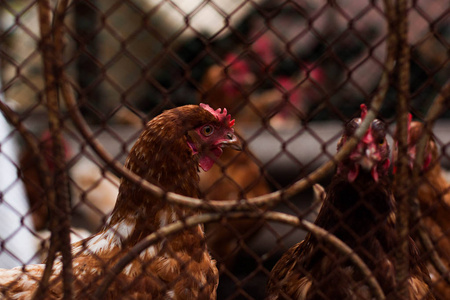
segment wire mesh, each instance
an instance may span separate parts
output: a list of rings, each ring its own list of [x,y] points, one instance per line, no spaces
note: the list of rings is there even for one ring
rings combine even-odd
[[[0,279],[0,297],[21,299],[42,298],[192,299],[213,298],[222,299],[265,299],[275,288],[280,299],[396,299],[448,299],[450,295],[450,209],[448,136],[450,12],[447,1],[415,1],[227,0],[25,1],[0,0],[0,147],[0,269]],[[161,156],[183,157],[180,153],[167,153],[172,147],[161,148],[135,168],[131,166],[132,147],[148,123],[167,109],[205,102],[214,108],[226,108],[236,122],[235,131],[243,143],[243,151],[226,149],[208,172],[199,171],[199,193],[177,195],[177,187],[196,178],[178,176],[190,164],[178,158],[178,166],[167,171],[170,185],[138,173],[164,167],[150,163]],[[388,179],[398,210],[391,208],[389,217],[380,213],[374,203],[357,203],[374,214],[379,222],[367,236],[352,226],[349,240],[338,233],[354,218],[365,224],[357,206],[345,211],[330,209],[328,229],[315,220],[324,203],[334,195],[333,174],[340,170],[376,116],[385,122],[392,166],[382,179]],[[370,252],[365,245],[376,236],[390,222],[396,222],[401,240],[383,252]],[[271,279],[284,252],[295,261],[307,260],[289,270],[311,280],[307,289],[298,278]],[[197,271],[195,254],[187,259],[174,248],[177,241],[189,249],[204,249],[215,261],[207,272]],[[371,108],[354,135],[336,154],[336,147],[350,119],[359,117],[362,102]],[[411,276],[419,281],[411,264],[419,264],[429,291],[425,296],[408,292]],[[318,256],[286,252],[304,239],[316,245]],[[335,261],[336,271],[318,275],[313,270],[328,260]],[[355,186],[360,199],[370,198],[376,185]],[[110,225],[130,219],[141,232],[132,235],[133,230]],[[347,286],[352,292],[344,297],[329,286]],[[417,257],[410,253],[409,235],[418,246]],[[127,215],[115,202],[126,198]],[[195,231],[198,224],[204,224],[205,235]],[[286,286],[303,289],[295,296]],[[384,257],[393,265],[383,270]],[[33,283],[34,288],[24,287],[23,280]],[[172,263],[172,271],[159,271]],[[408,111],[416,122],[408,123]],[[148,196],[155,201],[143,205]],[[108,243],[99,247],[103,237]]]

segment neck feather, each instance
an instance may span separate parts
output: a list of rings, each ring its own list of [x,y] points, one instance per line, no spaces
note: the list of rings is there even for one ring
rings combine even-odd
[[[128,156],[125,167],[153,184],[157,185],[166,191],[197,198],[200,194],[198,184],[199,180],[198,171],[198,159],[192,154],[184,135],[177,134],[174,130],[155,131],[150,126],[147,131],[143,132]],[[107,227],[111,228],[115,226],[124,227],[124,230],[130,226],[135,228],[125,230],[130,234],[126,238],[133,244],[149,234],[168,224],[192,215],[196,212],[186,208],[176,206],[154,196],[137,185],[123,178],[120,185],[118,198],[109,223]]]
[[[329,187],[323,206],[316,220],[316,224],[328,230],[336,230],[337,235],[341,229],[350,228],[354,233],[364,235],[373,230],[381,228],[379,224],[387,221],[391,212],[394,208],[393,200],[389,183],[383,177],[377,183],[372,180],[370,174],[363,173],[351,184],[341,176],[336,175]]]

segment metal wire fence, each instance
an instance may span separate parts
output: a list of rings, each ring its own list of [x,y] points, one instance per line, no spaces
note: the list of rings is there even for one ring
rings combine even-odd
[[[391,256],[395,257],[396,295],[408,299],[404,286],[409,274],[408,235],[412,236],[431,275],[427,283],[436,299],[450,299],[450,196],[445,169],[449,167],[448,101],[449,95],[450,10],[447,1],[416,1],[226,0],[190,0],[52,1],[0,0],[0,108],[2,112],[0,138],[0,268],[19,267],[16,282],[32,273],[24,265],[46,263],[33,281],[38,287],[26,296],[19,295],[14,284],[0,280],[0,298],[99,298],[138,299],[141,286],[120,279],[145,252],[156,251],[155,256],[167,256],[167,250],[153,250],[197,224],[205,224],[205,242],[218,267],[217,299],[264,299],[269,274],[281,255],[310,232],[330,248],[331,253],[340,253],[365,277],[373,299],[383,299],[390,291],[378,283],[372,266],[355,251],[313,223],[327,194],[316,183],[327,186],[338,163],[346,159],[376,115],[388,124],[388,140],[392,150],[399,148],[395,163],[399,172],[390,175],[398,209],[394,211],[401,243],[392,249]],[[236,121],[235,129],[244,144],[244,151],[226,150],[210,171],[200,173],[201,199],[186,198],[146,181],[123,166],[131,148],[148,122],[165,110],[199,102],[226,109]],[[145,234],[121,255],[99,255],[94,264],[103,270],[95,280],[82,280],[75,242],[88,248],[91,234],[101,231],[109,221],[123,182],[130,183],[173,209],[189,208],[202,211],[189,217],[178,215],[160,226],[144,229]],[[369,113],[351,140],[336,154],[336,146],[346,122],[359,115],[362,102],[370,107]],[[174,297],[175,284],[190,276],[196,281],[203,280],[189,271],[190,262],[183,262],[179,277],[168,283],[160,278],[157,284],[166,294],[147,294],[148,300]],[[409,112],[425,129],[413,140],[407,120]],[[52,275],[59,264],[63,266],[58,282]],[[161,217],[158,211],[146,219]],[[434,142],[426,146],[430,135]],[[408,152],[414,142],[414,153]]]

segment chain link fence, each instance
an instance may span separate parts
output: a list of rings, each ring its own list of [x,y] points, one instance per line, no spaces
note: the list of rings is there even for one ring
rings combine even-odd
[[[387,1],[257,0],[190,0],[50,1],[0,0],[0,92],[2,116],[0,123],[0,268],[9,268],[45,262],[52,264],[59,251],[64,266],[72,262],[70,242],[79,241],[102,229],[115,205],[121,177],[132,178],[122,167],[132,147],[147,122],[165,110],[188,104],[208,103],[214,108],[225,107],[236,121],[236,132],[244,142],[244,151],[226,150],[211,171],[200,173],[200,188],[204,199],[212,203],[205,213],[206,244],[219,269],[218,299],[264,299],[269,273],[284,252],[315,229],[304,225],[315,220],[325,194],[315,182],[327,187],[337,161],[336,147],[345,123],[360,114],[360,104],[365,103],[371,108],[381,105],[377,115],[388,124],[388,142],[394,150],[395,124],[410,112],[415,120],[423,122],[434,139],[442,172],[429,176],[426,171],[403,177],[395,175],[397,181],[428,184],[433,203],[419,203],[421,215],[411,205],[407,216],[395,216],[410,220],[409,233],[417,238],[422,258],[430,268],[432,289],[438,299],[450,299],[450,222],[450,193],[448,189],[449,147],[449,91],[450,11],[448,2],[418,0],[407,3],[408,34],[400,37],[401,13],[388,10],[398,3]],[[74,264],[72,269],[64,272],[64,289],[67,300],[72,292],[69,284],[77,276]],[[249,204],[252,209],[242,210],[234,199],[263,199]],[[220,201],[232,208],[212,217],[216,211],[210,209]],[[140,251],[165,238],[163,232]],[[163,198],[174,205],[178,197],[164,194]],[[104,260],[105,268],[117,270],[117,265]],[[7,296],[11,285],[1,285],[1,293]],[[45,290],[45,277],[34,280]],[[133,288],[123,293],[133,298]],[[408,103],[401,107],[402,95]],[[436,187],[436,176],[442,179]],[[46,297],[36,292],[35,298]]]

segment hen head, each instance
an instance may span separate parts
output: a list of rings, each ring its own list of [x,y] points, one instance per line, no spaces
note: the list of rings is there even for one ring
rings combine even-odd
[[[412,117],[413,116],[409,115],[408,130],[408,146],[409,166],[412,171],[416,157],[416,146],[423,133],[423,124],[417,121],[411,121]],[[428,170],[433,161],[434,163],[438,158],[438,152],[437,147],[431,136],[427,142],[424,155],[424,160],[422,170]],[[393,161],[396,161],[398,153],[397,143],[395,143],[393,154]],[[396,169],[394,165],[393,173],[396,173]]]
[[[210,113],[215,117],[215,120],[211,122],[207,122],[187,132],[187,143],[192,152],[192,155],[198,155],[199,159],[199,165],[204,171],[208,171],[223,152],[222,148],[227,146],[237,150],[241,150],[241,143],[234,133],[233,126],[236,120],[231,120],[231,116],[227,114],[227,110],[224,108],[222,112],[221,109],[213,110],[208,104],[200,104],[201,107]]]
[[[387,175],[390,163],[389,156],[390,153],[389,146],[386,139],[386,124],[382,121],[376,118],[372,123],[367,131],[351,154],[338,165],[338,174],[346,176],[349,182],[354,182],[355,180],[361,172],[369,172],[376,183],[381,176]],[[353,119],[346,124],[343,135],[338,143],[337,149],[339,150],[348,139],[353,135],[364,119],[367,113],[367,108],[363,103],[361,106],[361,117]]]

